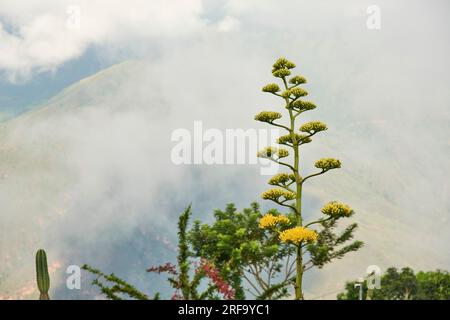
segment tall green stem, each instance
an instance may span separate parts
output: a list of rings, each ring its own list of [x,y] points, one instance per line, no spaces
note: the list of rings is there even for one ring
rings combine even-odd
[[[290,106],[290,102],[289,98],[286,98],[286,104],[289,112],[290,122],[290,131],[294,152],[294,172],[296,183],[296,203],[295,203],[297,226],[302,226],[302,182],[299,170],[300,155],[299,154],[299,147],[295,133],[295,117]],[[295,300],[303,300],[302,284],[303,272],[303,268],[302,249],[301,244],[297,246],[296,255],[296,272],[295,295]],[[286,90],[288,90],[288,86],[285,78],[283,78],[283,82]]]

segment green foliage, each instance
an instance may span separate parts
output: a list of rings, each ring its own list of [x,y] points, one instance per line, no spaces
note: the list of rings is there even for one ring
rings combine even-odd
[[[189,235],[195,255],[207,259],[215,264],[221,272],[222,277],[229,282],[235,290],[236,299],[245,299],[244,282],[249,286],[249,290],[254,297],[272,299],[281,298],[287,294],[286,286],[293,275],[293,269],[288,270],[291,263],[285,259],[294,250],[288,246],[280,243],[277,236],[259,228],[259,221],[262,216],[257,203],[252,203],[250,208],[246,208],[242,212],[238,212],[233,204],[229,204],[224,211],[216,210],[214,214],[215,220],[212,224],[204,224],[199,221],[195,221]],[[279,213],[275,210],[271,210],[274,215]],[[278,283],[273,283],[278,279]]]
[[[305,271],[315,266],[321,268],[326,264],[335,259],[341,259],[346,254],[350,252],[356,251],[363,247],[363,242],[359,241],[355,241],[349,244],[343,245],[347,242],[353,239],[353,233],[357,227],[356,222],[350,225],[342,232],[338,234],[336,233],[335,229],[337,225],[337,217],[329,220],[321,222],[322,229],[318,234],[318,238],[317,242],[308,245],[307,249],[310,254],[310,260],[305,265]]]
[[[40,292],[40,300],[50,300],[48,292],[50,287],[50,279],[48,271],[47,260],[46,252],[42,249],[39,249],[36,254],[36,273],[37,285]]]
[[[91,284],[99,288],[101,293],[105,295],[107,299],[116,300],[123,300],[124,298],[128,298],[140,300],[149,300],[149,297],[145,294],[138,290],[132,285],[123,280],[112,273],[108,275],[88,265],[83,265],[82,269],[92,274],[96,277]],[[159,299],[159,292],[152,298],[156,300]]]
[[[186,239],[188,222],[191,215],[191,206],[190,204],[180,216],[178,223],[178,256],[177,258],[179,270],[178,283],[177,285],[181,290],[184,299],[188,299],[192,296],[197,295],[196,287],[191,285],[189,282],[189,271],[190,267],[189,258],[189,246]]]
[[[207,274],[205,273],[205,269],[199,267],[195,270],[191,270],[192,260],[193,255],[190,249],[190,245],[188,237],[188,223],[191,216],[192,215],[191,206],[187,206],[189,207],[180,215],[178,225],[178,255],[177,259],[178,263],[178,271],[172,271],[168,273],[173,275],[167,279],[175,290],[174,299],[195,300],[216,299],[220,299],[220,291],[214,282],[208,282],[206,290],[200,293],[199,290],[202,280],[207,278]],[[193,273],[192,280],[190,275]],[[180,291],[182,295],[178,295]],[[150,268],[149,271],[153,271]]]
[[[446,271],[438,270],[434,272],[425,272],[421,271],[416,274],[418,285],[418,291],[416,297],[419,300],[423,300],[427,299],[434,300],[450,300],[450,273]]]
[[[381,289],[374,289],[371,293],[371,299],[378,300],[450,300],[450,274],[446,271],[441,270],[425,272],[421,271],[415,274],[413,270],[408,267],[402,268],[400,273],[396,268],[392,267],[387,269],[381,278]],[[347,282],[345,286],[345,291],[337,295],[338,300],[358,300],[359,288],[354,288],[355,282]],[[367,283],[363,283],[363,299],[367,299],[368,293]]]
[[[190,243],[188,237],[188,224],[192,213],[189,205],[179,217],[178,226],[178,257],[177,255],[178,268],[171,263],[149,268],[147,272],[166,273],[169,275],[168,280],[169,284],[174,288],[175,292],[171,299],[197,300],[212,299],[220,299],[221,295],[226,299],[230,299],[234,298],[234,291],[230,290],[228,284],[222,281],[221,277],[216,275],[216,271],[215,267],[203,259],[194,271],[190,268],[193,264],[192,258],[194,256],[190,250]],[[148,295],[138,290],[132,285],[113,274],[108,275],[99,270],[85,264],[82,268],[96,277],[91,284],[99,288],[101,293],[105,295],[107,299],[116,300],[129,299],[146,300],[150,299]],[[209,279],[206,288],[203,292],[198,292],[203,279]],[[160,294],[156,293],[152,299],[156,300],[160,298]]]

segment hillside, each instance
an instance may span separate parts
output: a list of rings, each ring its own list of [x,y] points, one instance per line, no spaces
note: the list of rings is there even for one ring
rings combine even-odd
[[[193,87],[187,82],[175,90],[173,84],[160,76],[164,68],[142,61],[128,61],[104,70],[69,87],[37,109],[0,124],[0,291],[4,296],[33,297],[33,255],[37,248],[45,247],[52,258],[53,288],[60,298],[93,296],[87,287],[82,293],[64,291],[64,265],[87,263],[112,271],[138,283],[143,290],[150,290],[144,268],[173,258],[176,216],[188,203],[193,202],[197,218],[210,216],[213,209],[235,201],[240,208],[258,198],[267,177],[260,176],[257,166],[189,166],[175,166],[170,161],[171,132],[178,127],[192,128],[192,122],[205,116],[205,126],[221,128],[254,126],[251,115],[258,105],[249,110],[247,120],[234,120],[233,113],[241,109],[239,99],[255,85],[246,79],[244,88],[233,92]],[[329,113],[330,132],[319,138],[305,152],[305,164],[323,156],[335,156],[343,160],[344,168],[311,182],[306,189],[305,212],[317,212],[323,202],[338,199],[351,204],[357,212],[354,219],[361,225],[356,237],[366,242],[364,249],[328,267],[320,275],[315,273],[307,278],[308,297],[333,297],[346,280],[361,277],[368,265],[376,264],[382,267],[407,265],[417,269],[450,269],[450,258],[444,249],[450,238],[448,233],[450,208],[448,200],[448,115],[430,115],[435,125],[429,128],[429,136],[420,137],[410,144],[408,124],[395,124],[389,119],[366,121],[349,118],[344,123]],[[152,278],[154,286],[162,285],[161,281]]]

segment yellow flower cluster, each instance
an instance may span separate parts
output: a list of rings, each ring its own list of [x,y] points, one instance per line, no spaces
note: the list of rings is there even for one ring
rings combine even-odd
[[[332,158],[322,158],[315,162],[315,167],[327,171],[333,169],[341,168],[341,163],[339,160]]]
[[[302,84],[307,82],[305,78],[301,76],[297,76],[299,75],[292,77],[289,81],[289,83],[297,85]]]
[[[307,228],[301,227],[293,227],[295,228],[288,229],[282,232],[281,232],[279,237],[282,242],[288,243],[292,243],[297,245],[304,241],[309,242],[314,242],[318,239],[318,234],[313,230]]]
[[[296,195],[295,193],[279,188],[274,188],[266,191],[262,194],[262,198],[265,200],[270,200],[279,201],[280,198],[283,197],[287,200],[291,200],[295,199]]]
[[[279,144],[291,146],[293,145],[293,141],[291,135],[292,134],[286,134],[288,135],[281,136],[277,139],[277,143]],[[298,145],[311,142],[313,140],[306,135],[295,133],[296,141],[296,145]]]
[[[281,69],[292,69],[296,67],[296,65],[292,62],[283,57],[280,57],[273,65],[273,70],[271,71],[275,71]]]
[[[301,112],[302,112],[315,109],[316,107],[317,106],[313,103],[308,101],[299,100],[297,100],[291,103],[291,107]]]
[[[283,148],[277,148],[269,146],[269,147],[264,148],[263,150],[258,152],[257,155],[259,157],[265,158],[269,157],[270,158],[274,156],[272,155],[277,155],[279,160],[280,159],[289,156],[289,151]]]
[[[283,148],[279,148],[277,154],[279,158],[284,158],[289,156],[289,152],[288,150]]]
[[[268,181],[268,184],[273,185],[285,185],[292,182],[295,182],[295,176],[294,174],[280,173],[275,175]]]
[[[290,75],[292,73],[287,69],[280,69],[276,70],[273,70],[272,73],[274,77],[283,78]]]
[[[262,112],[261,112],[254,117],[254,119],[258,121],[271,123],[272,122],[282,117],[281,113],[277,112],[269,111],[264,111]]]
[[[323,214],[328,215],[334,217],[346,217],[351,216],[354,212],[351,208],[351,207],[345,204],[334,201],[330,201],[332,202],[327,203],[321,210]]]
[[[276,93],[276,92],[280,91],[280,89],[278,85],[274,83],[270,83],[272,84],[269,84],[263,87],[262,90],[264,92]]]
[[[308,133],[313,133],[322,131],[327,130],[327,126],[323,123],[319,121],[312,121],[304,124],[300,127],[300,131]]]
[[[290,221],[286,216],[282,215],[277,216],[270,214],[266,214],[260,219],[259,226],[262,229],[274,227],[277,223],[281,223],[288,224]]]

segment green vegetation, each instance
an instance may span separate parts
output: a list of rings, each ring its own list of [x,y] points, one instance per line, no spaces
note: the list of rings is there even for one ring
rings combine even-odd
[[[99,288],[101,293],[105,295],[107,299],[116,300],[121,300],[125,297],[133,299],[142,300],[149,300],[149,297],[145,294],[136,289],[136,288],[122,279],[113,274],[105,274],[99,270],[87,265],[83,265],[82,269],[90,273],[96,277],[91,284]],[[157,293],[154,297],[155,300],[159,299],[159,294]]]
[[[402,268],[399,272],[396,268],[392,267],[387,269],[381,278],[381,288],[368,290],[366,283],[363,283],[363,299],[386,300],[450,300],[450,274],[446,271],[437,270],[425,272],[421,271],[416,274],[410,267]],[[338,294],[337,298],[340,300],[358,300],[359,288],[355,288],[356,282],[347,282],[345,288],[345,292]]]
[[[245,299],[244,284],[250,286],[248,290],[254,297],[272,299],[280,298],[287,295],[286,284],[293,275],[293,269],[288,258],[293,249],[284,244],[280,244],[276,235],[271,234],[259,228],[259,220],[262,216],[257,203],[252,203],[250,207],[239,213],[233,204],[229,204],[224,211],[218,209],[214,213],[215,220],[213,224],[203,224],[196,220],[190,234],[190,239],[195,255],[208,260],[215,264],[220,271],[223,278],[231,284],[235,291],[237,299]],[[276,278],[280,283],[272,283]],[[273,214],[277,214],[276,210],[272,210]]]
[[[169,274],[168,281],[175,291],[171,298],[177,300],[181,299],[186,300],[220,299],[221,297],[225,299],[234,299],[234,290],[225,282],[224,282],[215,266],[203,258],[197,263],[193,263],[193,256],[188,239],[188,224],[191,214],[191,206],[188,206],[179,218],[178,227],[178,258],[177,256],[178,267],[170,263],[150,268],[146,271],[156,273],[165,273]],[[85,264],[82,268],[96,277],[92,282],[93,285],[99,288],[101,293],[105,295],[107,299],[118,300],[125,298],[141,300],[149,300],[148,295],[138,290],[132,285],[112,274],[107,275],[99,270]],[[200,292],[202,280],[208,280],[204,291]],[[159,299],[161,294],[157,293],[153,296],[153,299]],[[195,270],[191,270],[192,265],[196,266]]]
[[[258,299],[279,299],[289,295],[288,287],[295,282],[295,266],[296,260],[290,257],[296,252],[294,247],[279,240],[279,234],[267,228],[261,228],[261,222],[268,223],[278,221],[284,217],[275,209],[270,210],[263,216],[258,203],[252,203],[250,207],[239,213],[233,204],[229,204],[224,211],[218,209],[214,213],[215,221],[211,224],[204,224],[199,221],[195,221],[189,237],[196,257],[203,258],[215,264],[220,271],[222,276],[235,289],[237,299],[246,299],[245,290],[254,297]],[[358,250],[363,244],[359,241],[355,241],[347,245],[345,243],[353,238],[353,231],[357,228],[357,224],[352,224],[340,233],[335,232],[337,218],[321,222],[316,242],[308,245],[309,258],[305,263],[305,272],[315,267],[320,268],[335,259],[341,259],[346,253]],[[295,214],[289,214],[285,219],[288,223],[295,218]]]

